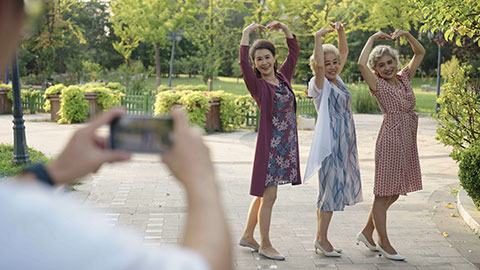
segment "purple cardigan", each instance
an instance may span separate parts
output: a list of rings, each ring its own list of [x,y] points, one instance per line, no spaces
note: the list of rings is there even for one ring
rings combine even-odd
[[[272,137],[273,129],[272,119],[273,115],[273,98],[275,91],[275,86],[269,83],[261,78],[257,78],[254,70],[249,60],[249,45],[241,45],[239,55],[240,61],[240,65],[245,83],[249,92],[256,102],[259,108],[260,112],[259,128],[258,132],[255,156],[251,183],[250,194],[255,196],[262,197],[265,187],[265,183],[267,172],[270,143]],[[288,52],[288,56],[282,65],[277,71],[278,73],[277,78],[281,83],[286,82],[290,91],[293,93],[291,85],[291,81],[299,54],[299,47],[295,36],[291,39],[287,38]],[[295,185],[301,184],[300,167],[298,145],[298,139],[296,143],[298,168],[297,171],[297,182],[291,183]],[[295,112],[296,110],[296,101],[295,103]]]

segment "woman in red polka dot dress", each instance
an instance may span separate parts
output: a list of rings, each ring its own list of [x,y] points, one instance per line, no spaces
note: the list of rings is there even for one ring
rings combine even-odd
[[[369,87],[372,94],[376,98],[384,116],[382,125],[376,142],[375,163],[374,203],[366,224],[364,228],[357,236],[357,240],[363,242],[370,250],[379,251],[386,257],[393,260],[406,260],[403,256],[397,253],[389,241],[386,228],[386,213],[389,207],[402,195],[422,189],[421,174],[417,146],[417,136],[418,116],[414,113],[415,97],[411,85],[411,81],[425,54],[423,46],[408,32],[401,30],[397,30],[390,35],[382,32],[378,32],[370,37],[363,49],[358,62],[361,73]],[[394,40],[404,36],[411,45],[414,55],[408,65],[399,71],[401,65],[397,51],[389,46],[383,45],[376,46],[372,51],[374,41],[382,39]],[[376,246],[372,236],[376,228],[378,235],[378,242]]]

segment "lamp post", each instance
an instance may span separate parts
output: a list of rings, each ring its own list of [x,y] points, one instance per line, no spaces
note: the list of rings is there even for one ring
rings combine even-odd
[[[170,41],[172,41],[172,45],[171,56],[169,74],[169,81],[168,86],[171,87],[172,76],[173,68],[174,55],[175,47],[175,43],[180,41],[182,39],[182,35],[181,33],[174,30],[173,32],[169,32],[167,35],[167,39]]]
[[[20,82],[17,56],[15,56],[12,67],[12,83],[13,105],[13,114],[14,118],[13,122],[14,138],[14,143],[13,162],[17,164],[30,164],[30,157],[26,143],[25,129],[23,116],[23,112],[21,104],[20,86]]]
[[[437,57],[437,85],[436,94],[435,107],[435,111],[436,115],[438,113],[439,105],[437,101],[438,98],[440,94],[441,73],[441,50],[442,46],[446,43],[443,37],[443,32],[437,32],[435,35],[429,31],[428,34],[428,38],[434,41],[437,45],[438,56]]]

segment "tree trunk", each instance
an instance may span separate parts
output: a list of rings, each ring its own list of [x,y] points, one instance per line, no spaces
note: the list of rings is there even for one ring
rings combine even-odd
[[[160,87],[161,79],[160,65],[159,54],[159,44],[158,42],[154,44],[155,55],[156,73],[156,88],[158,89],[159,85]]]

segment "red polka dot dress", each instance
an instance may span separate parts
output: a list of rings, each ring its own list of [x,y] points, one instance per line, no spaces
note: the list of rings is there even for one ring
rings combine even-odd
[[[379,196],[405,195],[410,192],[416,191],[422,189],[421,173],[417,145],[417,138],[418,116],[414,113],[415,97],[411,86],[410,73],[408,65],[397,75],[397,79],[399,87],[392,86],[381,78],[377,78],[376,84],[377,88],[376,92],[371,92],[376,98],[383,114],[383,122],[380,129],[376,143],[375,158],[375,170],[374,195]]]

